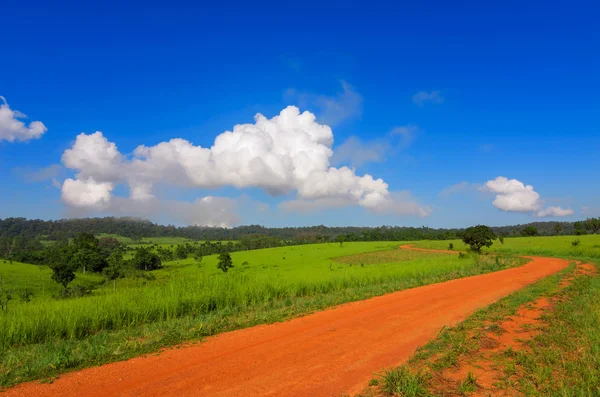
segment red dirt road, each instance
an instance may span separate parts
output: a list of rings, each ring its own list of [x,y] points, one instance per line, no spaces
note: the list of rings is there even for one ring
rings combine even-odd
[[[477,310],[523,287],[568,266],[567,260],[533,257],[532,261],[521,267],[407,290],[344,305],[286,322],[254,327],[222,334],[190,346],[167,350],[158,355],[142,357],[66,374],[51,384],[26,383],[6,391],[6,396],[181,396],[340,396],[342,392],[357,393],[366,385],[374,372],[405,362],[418,346],[435,337],[443,326],[457,323]]]

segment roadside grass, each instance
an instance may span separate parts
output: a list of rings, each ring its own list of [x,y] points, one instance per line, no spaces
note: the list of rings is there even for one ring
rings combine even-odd
[[[586,313],[590,307],[589,302],[584,303],[577,300],[573,287],[561,291],[560,283],[564,276],[573,273],[576,265],[572,264],[567,268],[522,289],[477,312],[461,323],[453,327],[443,328],[435,339],[420,347],[405,365],[387,370],[377,376],[370,387],[359,396],[422,396],[467,395],[477,390],[477,377],[470,371],[463,380],[457,384],[450,383],[441,375],[445,370],[458,366],[460,361],[468,359],[489,342],[485,335],[489,331],[503,332],[499,328],[493,329],[505,318],[515,314],[519,307],[534,301],[541,296],[555,296],[559,293],[565,297],[564,306],[575,313]],[[541,374],[545,374],[549,378],[554,376],[552,368],[544,358],[535,359],[526,355],[530,353],[519,352],[518,366],[527,363],[531,364],[532,380],[527,385],[538,385],[537,381],[545,381]],[[593,326],[598,324],[598,319],[564,329],[555,326],[549,327],[550,332],[542,336],[559,334],[568,339],[568,335],[580,335],[591,331]],[[591,300],[596,298],[595,311],[600,309],[600,286],[598,278],[582,277],[577,279],[576,285],[594,283],[599,284],[594,295],[585,297]],[[580,365],[598,368],[600,350],[597,343],[595,359],[589,354]],[[549,352],[555,351],[557,346],[567,349],[572,346],[559,342],[553,337],[546,344]],[[588,342],[598,342],[598,328],[594,328],[595,336]],[[563,396],[587,395],[589,394],[555,394]],[[557,315],[566,311],[558,310],[549,315]],[[553,357],[558,360],[565,357],[558,354]],[[406,379],[417,379],[417,382],[406,382]],[[538,362],[536,368],[529,362]],[[591,367],[586,374],[592,376]],[[504,370],[510,371],[510,363]],[[553,395],[540,393],[540,396]],[[555,378],[553,382],[562,382]],[[584,382],[588,386],[594,383]],[[415,389],[415,383],[420,387]]]
[[[558,300],[555,310],[548,313],[544,319],[546,326],[541,334],[532,340],[527,351],[519,352],[513,356],[511,361],[517,366],[522,374],[516,387],[520,392],[527,396],[600,396],[600,277],[578,277],[565,291],[565,299]]]
[[[453,255],[433,254],[416,259],[361,267],[338,263],[328,258],[368,250],[384,250],[397,245],[393,243],[355,243],[343,245],[326,244],[242,252],[232,254],[236,268],[224,275],[209,265],[216,257],[199,264],[183,265],[169,274],[169,269],[162,269],[163,276],[141,288],[117,288],[117,292],[69,300],[34,302],[0,315],[0,385],[5,386],[28,380],[52,377],[69,370],[120,360],[151,352],[186,341],[197,341],[203,337],[226,331],[288,319],[339,304],[427,284],[504,269],[523,264],[523,260],[516,258],[497,260],[489,256],[459,258]],[[248,258],[252,261],[249,265],[239,264]]]

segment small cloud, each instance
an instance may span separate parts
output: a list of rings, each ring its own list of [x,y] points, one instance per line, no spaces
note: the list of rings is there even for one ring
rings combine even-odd
[[[498,209],[509,212],[527,212],[537,217],[541,217],[552,216],[556,217],[573,215],[574,211],[570,209],[564,209],[560,207],[550,207],[544,208],[545,203],[531,185],[526,185],[522,182],[518,180],[500,176],[495,179],[486,182],[480,190],[488,191],[496,195],[493,204]]]
[[[552,216],[557,217],[569,216],[574,214],[574,211],[571,209],[564,209],[560,207],[557,207],[553,206],[539,211],[535,214],[535,216],[540,217]]]
[[[448,198],[453,195],[457,194],[470,193],[468,192],[476,191],[479,187],[479,185],[464,181],[459,183],[455,184],[444,189],[440,192],[439,196],[443,198]]]
[[[40,138],[47,130],[46,126],[41,121],[32,121],[27,125],[19,119],[27,118],[26,115],[16,110],[11,109],[3,96],[0,96],[0,101],[3,102],[0,106],[0,142],[4,140],[9,142],[20,141],[27,141]]]
[[[439,104],[443,103],[445,99],[441,95],[440,91],[434,91],[429,92],[425,91],[420,91],[413,95],[412,99],[414,104],[422,107],[427,103],[435,104]]]
[[[580,211],[582,215],[583,214],[588,214],[590,211],[590,207],[588,206],[583,206]]]

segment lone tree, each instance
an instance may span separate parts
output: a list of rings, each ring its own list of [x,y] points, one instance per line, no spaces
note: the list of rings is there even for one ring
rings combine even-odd
[[[229,253],[226,252],[219,255],[219,261],[217,265],[217,267],[223,271],[226,274],[229,269],[234,267],[232,261],[232,259]]]
[[[593,234],[596,234],[599,230],[600,232],[600,218],[587,218],[583,223],[583,227],[587,230]]]
[[[65,261],[59,262],[51,264],[50,267],[53,273],[51,278],[58,283],[62,285],[66,291],[68,284],[72,282],[75,278],[75,273],[73,268],[71,264]]]
[[[478,253],[480,253],[482,247],[489,247],[493,244],[493,240],[497,238],[496,234],[487,226],[483,225],[478,225],[476,226],[470,227],[465,230],[462,239],[464,243],[470,246],[471,251]]]

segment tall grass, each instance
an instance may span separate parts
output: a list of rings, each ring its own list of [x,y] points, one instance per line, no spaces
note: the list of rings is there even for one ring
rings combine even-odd
[[[184,277],[176,277],[142,288],[124,288],[112,293],[69,300],[43,300],[20,305],[0,316],[0,351],[14,347],[60,339],[81,339],[103,330],[117,330],[187,316],[198,316],[217,311],[227,310],[238,312],[255,305],[274,301],[329,293],[355,287],[375,288],[379,284],[392,283],[398,289],[413,287],[437,281],[497,270],[501,265],[495,262],[482,262],[474,258],[462,259],[452,256],[440,255],[402,263],[360,267],[344,265],[331,270],[324,266],[309,274],[295,273],[289,274],[257,271],[222,274],[188,274]]]

